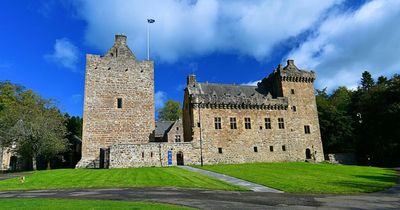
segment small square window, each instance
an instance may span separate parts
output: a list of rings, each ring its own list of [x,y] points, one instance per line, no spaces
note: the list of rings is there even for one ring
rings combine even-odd
[[[295,94],[295,90],[293,89],[291,89],[291,94]]]
[[[218,148],[218,153],[222,154],[222,148]]]
[[[122,98],[117,98],[117,108],[122,108]]]
[[[254,152],[258,152],[258,148],[256,147],[252,148],[254,149]]]
[[[273,146],[270,146],[269,148],[272,153],[274,151]]]
[[[282,151],[286,151],[286,146],[284,145],[282,145]]]
[[[292,106],[293,113],[294,112],[298,111],[297,110],[296,106]]]
[[[176,135],[175,138],[175,142],[181,142],[181,136],[180,135]]]

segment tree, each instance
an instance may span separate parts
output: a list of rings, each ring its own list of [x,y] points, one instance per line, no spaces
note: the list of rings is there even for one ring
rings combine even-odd
[[[36,168],[36,160],[39,156],[43,158],[49,163],[50,158],[66,150],[68,145],[67,139],[65,138],[66,134],[65,119],[54,105],[53,101],[44,99],[30,90],[27,90],[21,86],[13,84],[9,82],[4,82],[0,84],[0,102],[2,109],[0,113],[0,130],[3,135],[1,140],[2,146],[9,146],[12,144],[16,144],[16,151],[23,159],[32,161],[33,170]]]
[[[165,121],[174,121],[182,117],[182,110],[178,101],[170,100],[169,100],[165,102],[164,107],[159,110],[159,119]]]
[[[364,71],[362,74],[361,83],[361,89],[363,90],[367,90],[372,87],[374,86],[374,81],[371,75],[368,71]]]

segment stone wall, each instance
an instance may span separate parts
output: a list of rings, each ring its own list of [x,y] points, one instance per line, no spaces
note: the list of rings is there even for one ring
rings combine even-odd
[[[148,167],[155,166],[160,167],[167,166],[168,160],[168,150],[172,150],[172,164],[177,166],[177,155],[180,151],[183,155],[184,165],[195,164],[200,164],[200,151],[198,146],[199,145],[195,146],[191,143],[178,143],[158,142],[160,143],[153,142],[155,143],[139,144],[115,144],[110,147],[110,168],[117,168],[140,167]]]
[[[106,148],[114,144],[126,144],[145,143],[149,142],[155,127],[154,110],[154,69],[152,61],[138,61],[126,44],[126,37],[122,35],[116,35],[115,45],[104,56],[92,55],[87,55],[86,62],[85,92],[83,122],[82,158],[76,167],[85,167],[96,162],[99,157],[100,148]],[[118,99],[122,100],[122,107],[118,109]]]

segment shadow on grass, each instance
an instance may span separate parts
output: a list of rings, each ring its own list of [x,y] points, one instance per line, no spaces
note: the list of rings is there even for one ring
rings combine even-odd
[[[381,191],[386,190],[392,187],[397,183],[398,177],[397,175],[393,174],[394,175],[386,174],[384,175],[378,175],[374,176],[370,175],[357,175],[353,177],[362,178],[360,181],[360,179],[351,181],[344,181],[332,182],[333,185],[340,186],[342,187],[355,189],[355,191],[362,193],[367,193]]]

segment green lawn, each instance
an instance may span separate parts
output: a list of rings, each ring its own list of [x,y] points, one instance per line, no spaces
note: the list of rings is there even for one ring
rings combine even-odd
[[[31,174],[27,175],[25,183],[20,183],[18,178],[16,178],[0,181],[0,190],[21,190],[44,189],[99,188],[135,187],[170,187],[193,188],[219,189],[222,190],[245,190],[243,189],[226,183],[200,174],[173,167],[167,168],[141,168],[119,169],[65,169],[41,171],[37,171]]]
[[[395,170],[373,167],[350,166],[327,164],[320,164],[296,162],[290,163],[260,163],[232,165],[205,165],[203,169],[221,173],[264,185],[287,192],[308,193],[324,193],[345,194],[373,192],[383,190],[392,186],[396,183],[397,178]]]
[[[50,199],[28,198],[19,198],[15,199],[0,199],[0,209],[4,209],[13,210],[17,209],[42,210],[44,209],[49,210],[72,210],[70,209],[79,210],[102,210],[115,209],[120,210],[143,209],[147,209],[156,210],[161,209],[165,210],[186,209],[192,209],[186,207],[167,204],[144,202],[137,202],[115,201],[93,200],[85,200],[63,199]]]

